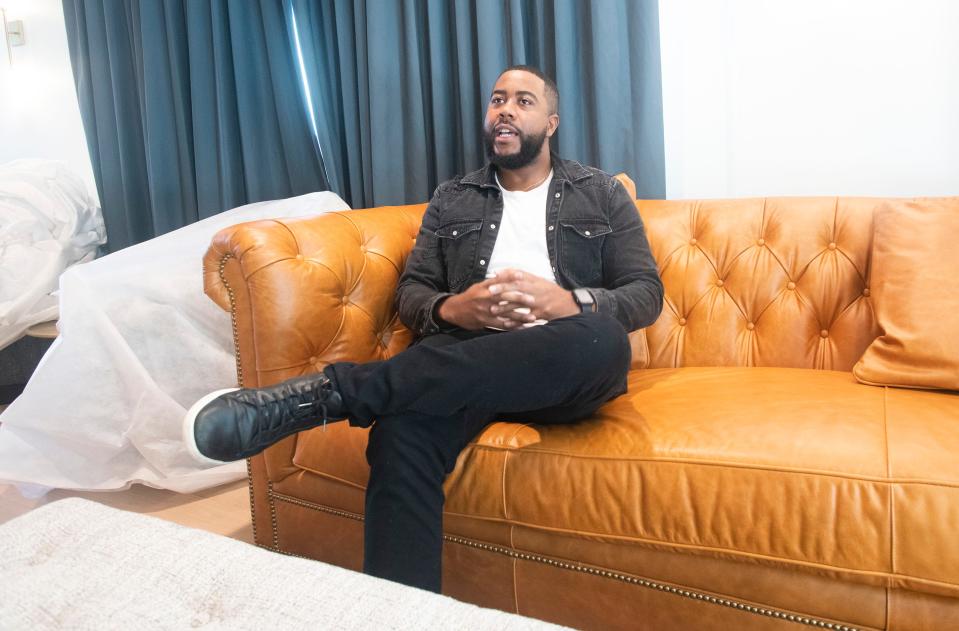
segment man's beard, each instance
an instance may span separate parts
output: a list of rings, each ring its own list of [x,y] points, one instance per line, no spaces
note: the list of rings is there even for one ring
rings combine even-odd
[[[532,163],[539,154],[546,138],[546,129],[539,134],[528,135],[523,133],[518,133],[520,144],[519,151],[513,154],[503,155],[496,154],[494,149],[495,133],[492,128],[484,131],[483,136],[484,146],[487,158],[494,166],[502,169],[513,170],[522,168]]]

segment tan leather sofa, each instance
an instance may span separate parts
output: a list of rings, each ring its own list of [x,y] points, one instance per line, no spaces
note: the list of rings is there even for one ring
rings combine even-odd
[[[601,629],[792,629],[802,625],[831,629],[959,629],[959,394],[878,387],[859,384],[849,370],[878,333],[869,287],[872,216],[881,199],[768,198],[730,200],[637,202],[666,286],[666,305],[657,323],[633,336],[634,364],[629,391],[575,427],[493,423],[464,451],[446,484],[444,591],[458,599],[582,628]],[[333,213],[310,219],[254,222],[219,232],[205,258],[206,292],[233,316],[239,382],[257,387],[320,369],[329,361],[383,359],[401,351],[412,339],[393,311],[393,291],[418,229],[425,205]],[[342,423],[289,438],[249,461],[252,520],[258,545],[357,569],[361,567],[366,433]]]

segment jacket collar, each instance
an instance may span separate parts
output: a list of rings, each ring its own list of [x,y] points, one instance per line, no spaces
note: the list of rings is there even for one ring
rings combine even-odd
[[[554,179],[566,181],[575,182],[591,177],[592,173],[576,161],[562,159],[554,152],[550,152]],[[460,183],[474,185],[483,188],[491,188],[498,189],[495,178],[495,167],[488,162],[484,167],[461,178]]]

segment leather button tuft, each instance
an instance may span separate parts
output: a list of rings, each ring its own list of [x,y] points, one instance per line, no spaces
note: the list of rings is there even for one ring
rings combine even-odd
[[[750,331],[755,329],[755,324],[752,322],[748,322],[746,326],[747,329],[750,330]]]
[[[680,318],[679,321],[678,321],[681,326],[684,326],[685,325],[687,321],[686,318]]]
[[[826,330],[821,330],[820,332],[820,336],[823,338],[827,338],[828,336],[828,331]]]
[[[828,244],[828,249],[832,250],[836,250],[837,248],[837,244],[833,242],[832,242]]]
[[[763,238],[759,238],[761,239],[758,239],[757,244],[759,246],[763,246],[765,245],[765,241]]]
[[[724,282],[722,279],[718,279],[716,282],[716,286],[718,287],[722,287],[724,286]]]
[[[347,304],[349,303],[349,297],[345,295],[344,295],[341,300],[342,304],[346,305]]]
[[[303,260],[304,258],[305,257],[301,254],[297,254],[295,258],[298,260]]]
[[[787,289],[792,290],[794,290],[796,287],[796,283],[791,281],[787,283]]]
[[[689,244],[693,246],[697,245],[698,242],[696,238],[692,238],[691,240],[690,238]]]
[[[866,297],[869,297],[871,293],[869,288],[868,287],[863,289],[862,295]]]
[[[314,364],[317,363],[318,358],[315,356],[311,356],[308,361],[309,361],[310,364]]]

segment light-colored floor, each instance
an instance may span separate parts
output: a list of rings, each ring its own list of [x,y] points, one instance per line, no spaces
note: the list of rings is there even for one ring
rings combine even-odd
[[[189,494],[183,494],[136,485],[125,491],[87,492],[61,490],[57,489],[40,498],[32,499],[26,498],[12,485],[0,484],[0,524],[24,514],[44,504],[69,497],[80,497],[119,509],[150,515],[180,524],[227,536],[252,544],[248,485],[244,479],[230,484]]]
[[[248,485],[244,479],[230,484],[189,494],[183,494],[136,485],[125,491],[103,492],[81,492],[56,489],[39,499],[25,499],[14,486],[0,484],[0,524],[26,513],[46,503],[69,497],[79,497],[120,509],[150,515],[180,524],[223,535],[249,543],[253,542],[250,518]]]

